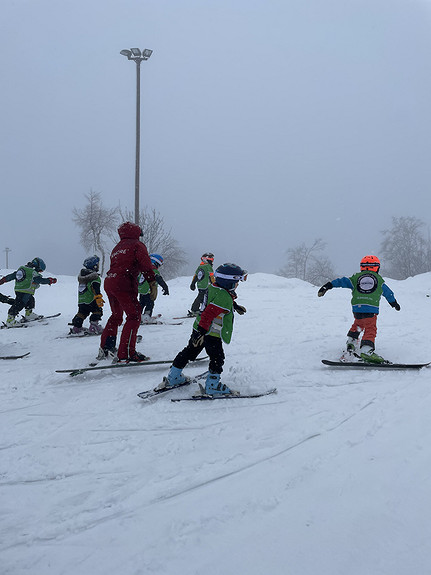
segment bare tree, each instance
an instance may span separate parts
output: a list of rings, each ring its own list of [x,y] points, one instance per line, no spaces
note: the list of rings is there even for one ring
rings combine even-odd
[[[427,241],[422,234],[422,230],[425,226],[424,222],[415,217],[392,217],[392,228],[382,231],[384,239],[381,245],[381,249],[384,262],[384,273],[395,279],[405,279],[421,273],[427,272],[431,270],[431,265],[430,254],[431,252],[429,236]]]
[[[108,209],[103,206],[100,193],[92,191],[85,195],[88,202],[86,206],[81,210],[76,208],[73,209],[73,220],[77,226],[81,229],[80,238],[80,242],[84,249],[94,251],[98,256],[100,253],[101,265],[101,274],[103,275],[107,255],[109,252],[107,245],[108,241],[112,234],[117,228],[118,216],[119,208]]]
[[[287,249],[287,265],[279,271],[279,275],[290,278],[297,278],[306,281],[315,285],[321,285],[334,277],[334,271],[330,261],[322,252],[327,245],[321,238],[317,238],[309,247],[304,243],[294,248]]]
[[[140,212],[139,219],[139,224],[143,231],[143,241],[147,248],[149,253],[158,253],[164,258],[163,271],[163,278],[170,279],[178,276],[181,270],[187,262],[185,258],[185,252],[179,247],[179,243],[171,236],[171,231],[166,230],[163,217],[153,209],[150,212],[145,209]],[[134,221],[134,216],[131,211],[121,212],[122,221]]]

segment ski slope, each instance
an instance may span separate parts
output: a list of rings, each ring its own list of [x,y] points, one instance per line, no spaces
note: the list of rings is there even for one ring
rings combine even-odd
[[[247,308],[247,315],[236,317],[232,343],[226,347],[224,382],[246,394],[277,387],[278,394],[258,399],[171,403],[170,398],[190,395],[196,390],[186,386],[145,403],[135,395],[158,384],[169,366],[147,366],[92,372],[72,378],[54,370],[84,366],[97,356],[99,338],[61,339],[77,309],[77,280],[61,275],[56,286],[42,286],[36,294],[38,314],[63,313],[47,325],[33,324],[28,329],[0,330],[0,352],[32,352],[25,359],[0,362],[0,571],[2,575],[148,575],[408,575],[431,573],[431,454],[431,370],[389,372],[333,369],[321,365],[321,358],[334,359],[340,355],[352,317],[349,290],[335,289],[318,299],[317,288],[303,282],[265,274],[253,274],[238,288],[238,302]],[[429,323],[431,312],[431,273],[401,281],[387,280],[402,308],[397,313],[382,298],[376,351],[393,362],[430,362]],[[180,325],[141,326],[142,341],[137,349],[154,359],[172,359],[188,340],[193,320],[187,319]],[[168,320],[185,313],[196,295],[189,290],[190,277],[168,281],[171,295],[158,297],[154,310]],[[185,368],[192,376],[206,370],[207,364]],[[13,295],[13,283],[1,286],[2,293]],[[6,320],[8,305],[0,306],[0,320]]]

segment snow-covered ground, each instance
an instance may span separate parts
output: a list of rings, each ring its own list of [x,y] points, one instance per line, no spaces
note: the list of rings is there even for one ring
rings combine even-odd
[[[58,284],[38,289],[36,311],[46,315],[61,311],[62,315],[46,325],[35,324],[26,329],[0,330],[0,354],[30,350],[27,359],[0,362],[1,433],[0,448],[0,571],[2,575],[148,575],[407,575],[431,573],[431,370],[411,371],[334,370],[321,365],[321,358],[338,358],[351,323],[350,292],[339,288],[318,299],[317,288],[303,282],[264,274],[252,274],[238,289],[238,302],[246,306],[249,313],[236,319],[233,341],[226,349],[224,382],[245,393],[278,387],[278,394],[258,399],[171,403],[170,397],[190,395],[194,390],[186,387],[144,403],[136,394],[159,383],[169,366],[145,366],[95,372],[74,377],[56,373],[56,369],[84,366],[97,355],[99,338],[61,339],[77,309],[77,279],[60,275]],[[400,282],[387,280],[402,307],[398,313],[382,300],[376,351],[394,362],[430,362],[431,273]],[[193,320],[185,319],[182,325],[141,326],[143,341],[137,348],[154,359],[172,359],[188,340]],[[195,295],[189,289],[190,277],[169,281],[171,296],[159,295],[155,310],[168,319],[186,313]],[[185,369],[191,375],[205,370],[207,363]],[[1,293],[13,294],[12,282],[0,288]],[[0,305],[0,319],[5,321],[8,305]]]

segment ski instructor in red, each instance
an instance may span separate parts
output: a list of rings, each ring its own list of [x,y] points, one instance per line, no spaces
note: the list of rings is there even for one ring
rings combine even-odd
[[[142,272],[150,285],[150,295],[154,300],[158,291],[152,264],[145,244],[140,241],[142,231],[139,225],[127,221],[120,225],[118,229],[120,241],[111,252],[110,261],[110,267],[104,282],[104,288],[109,300],[111,310],[111,314],[101,336],[101,347],[98,358],[109,357],[115,358],[115,351],[118,328],[122,323],[124,313],[126,313],[126,321],[122,331],[117,353],[118,361],[129,362],[139,362],[148,360],[146,356],[136,351],[136,342],[137,332],[140,325],[141,309],[138,299],[138,277]]]

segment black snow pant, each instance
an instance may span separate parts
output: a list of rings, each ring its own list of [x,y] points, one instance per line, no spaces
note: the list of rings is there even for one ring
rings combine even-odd
[[[100,321],[103,314],[103,310],[97,304],[95,300],[90,303],[82,303],[78,305],[78,312],[71,321],[72,325],[76,327],[81,328],[85,319],[90,315],[89,321]]]
[[[187,346],[182,351],[178,353],[173,362],[173,366],[180,369],[184,369],[189,361],[194,361],[202,350],[205,349],[209,357],[209,371],[212,373],[221,374],[223,370],[223,366],[225,357],[221,338],[209,335],[205,335],[203,345],[196,347],[193,346],[190,339]]]
[[[35,306],[35,299],[33,295],[28,293],[19,292],[15,292],[15,301],[9,309],[8,314],[12,316],[17,316],[20,311],[25,308],[27,310],[33,310]]]

